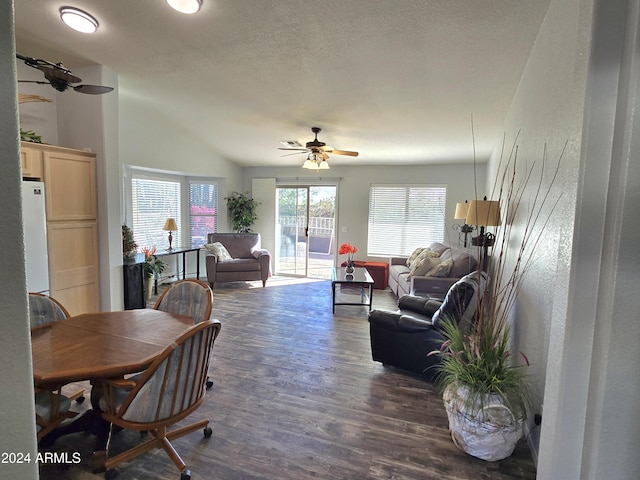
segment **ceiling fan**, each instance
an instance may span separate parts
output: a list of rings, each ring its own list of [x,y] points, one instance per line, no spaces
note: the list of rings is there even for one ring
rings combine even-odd
[[[74,86],[72,84],[81,82],[81,78],[72,75],[70,71],[60,63],[55,64],[41,59],[37,59],[16,54],[16,57],[21,60],[27,65],[43,72],[46,81],[17,80],[21,83],[26,83],[49,84],[55,89],[61,92],[66,91],[70,86],[74,90],[81,93],[97,95],[107,93],[113,90],[113,87],[94,85],[82,84]]]
[[[328,169],[329,166],[326,160],[329,158],[329,153],[339,155],[358,156],[358,152],[354,151],[340,150],[334,148],[318,140],[318,133],[321,132],[321,128],[317,127],[312,127],[311,130],[315,135],[314,140],[306,143],[305,147],[281,147],[280,150],[291,151],[295,151],[295,154],[303,153],[307,153],[307,159],[303,165],[303,168],[314,169]],[[284,142],[285,144],[292,145],[299,145],[299,142]]]

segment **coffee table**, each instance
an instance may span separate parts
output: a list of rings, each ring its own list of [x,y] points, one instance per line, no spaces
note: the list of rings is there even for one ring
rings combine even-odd
[[[361,305],[368,306],[370,311],[372,307],[374,281],[368,271],[363,267],[355,267],[353,274],[347,274],[344,267],[332,267],[332,310],[335,314],[335,305]],[[360,298],[359,302],[351,301],[340,301],[336,293],[337,287],[353,290],[357,290]]]

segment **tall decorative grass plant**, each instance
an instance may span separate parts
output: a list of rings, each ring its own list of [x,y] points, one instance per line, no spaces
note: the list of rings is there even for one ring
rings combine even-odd
[[[528,360],[524,353],[511,354],[511,320],[518,293],[528,272],[536,258],[536,252],[548,222],[560,198],[553,199],[553,186],[564,150],[561,154],[549,181],[544,183],[548,160],[546,146],[541,160],[521,169],[518,163],[517,138],[506,159],[503,150],[499,164],[492,198],[499,201],[503,221],[489,237],[493,240],[492,256],[486,259],[488,249],[482,246],[477,246],[480,269],[486,268],[491,279],[479,301],[477,312],[473,322],[467,331],[450,319],[443,322],[442,331],[445,339],[440,350],[431,354],[441,355],[438,377],[438,383],[442,390],[454,443],[471,455],[491,461],[511,456],[516,443],[522,435],[522,427],[529,411],[531,399],[531,383],[527,372]]]

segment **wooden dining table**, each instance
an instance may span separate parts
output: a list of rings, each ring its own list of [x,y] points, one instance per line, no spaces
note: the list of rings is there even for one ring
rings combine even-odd
[[[194,325],[193,318],[151,309],[132,310],[109,312],[87,313],[32,329],[31,333],[34,384],[39,387],[51,385],[63,385],[72,382],[122,376],[144,370],[172,341]]]
[[[194,325],[193,318],[151,309],[138,309],[125,311],[86,313],[31,329],[34,385],[41,388],[52,388],[74,382],[90,380],[92,384],[96,379],[120,377],[146,369],[160,353],[176,339]],[[94,387],[91,393],[92,408],[79,419],[54,431],[45,438],[47,443],[51,443],[61,436],[80,431],[87,431],[97,435],[93,461],[97,472],[104,466],[104,453],[109,427],[102,419],[99,404],[101,392],[96,392]]]

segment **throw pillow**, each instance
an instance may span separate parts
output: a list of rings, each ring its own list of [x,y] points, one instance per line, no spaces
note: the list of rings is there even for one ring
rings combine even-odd
[[[425,274],[425,276],[432,277],[445,277],[449,276],[451,270],[453,265],[453,260],[449,259],[441,262],[435,266]]]
[[[421,247],[417,247],[407,259],[406,262],[406,266],[410,268],[412,264],[417,258],[420,254],[426,248]]]
[[[435,267],[440,263],[439,257],[435,256],[424,255],[420,255],[417,260],[413,262],[411,269],[410,267],[409,278],[415,276],[423,276]]]
[[[223,261],[232,260],[232,258],[225,246],[219,242],[214,243],[205,245],[205,249],[209,252],[215,255],[218,259],[218,261]]]

